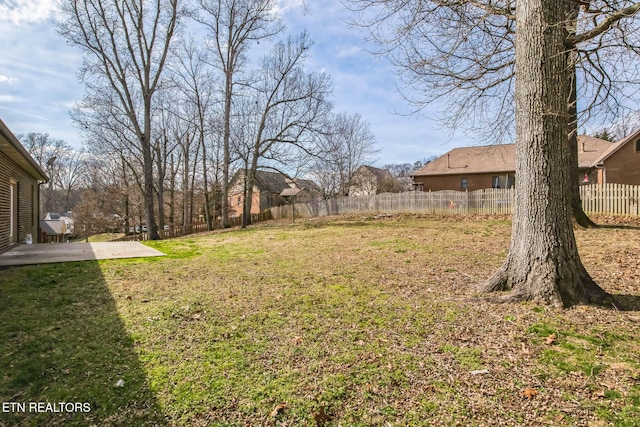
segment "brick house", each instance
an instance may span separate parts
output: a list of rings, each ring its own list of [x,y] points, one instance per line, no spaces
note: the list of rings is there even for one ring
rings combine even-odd
[[[488,188],[510,188],[516,184],[515,167],[515,144],[498,145],[456,148],[415,171],[412,175],[415,190],[425,191],[452,190],[473,191]],[[616,168],[615,179],[621,179],[623,175],[627,177],[637,177],[635,184],[640,185],[640,174],[637,161],[640,157],[640,152],[632,168],[627,161],[628,170],[622,174],[620,170],[621,161],[617,157],[613,162],[605,158],[608,152],[612,158],[615,153],[614,149],[626,140],[615,143],[587,136],[578,136],[578,161],[579,173],[584,176],[583,183],[601,183],[608,182],[629,183],[627,182],[594,180],[600,175],[610,177],[604,170],[610,166]],[[624,145],[632,146],[628,140]],[[624,153],[629,150],[625,148]]]
[[[4,123],[0,119],[0,253],[13,245],[25,241],[27,235],[31,234],[33,241],[38,242],[39,208],[39,184],[48,181],[46,175]]]
[[[592,163],[590,168],[585,172],[583,182],[592,184],[595,183],[603,184],[610,183],[632,185],[640,185],[640,129],[627,137],[613,144]]]
[[[257,171],[253,189],[253,198],[251,208],[251,213],[254,214],[260,213],[269,208],[284,205],[288,203],[286,196],[296,195],[296,202],[305,202],[320,196],[316,185],[313,181],[300,179],[291,179],[283,174],[275,172]],[[229,214],[232,218],[241,216],[243,212],[244,194],[244,171],[239,171],[233,178],[229,191]],[[290,190],[298,190],[293,192]]]

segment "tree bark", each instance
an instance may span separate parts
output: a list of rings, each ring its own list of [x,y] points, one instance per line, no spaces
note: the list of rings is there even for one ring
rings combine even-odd
[[[221,214],[221,227],[226,228],[230,227],[229,216],[229,182],[230,178],[229,174],[230,156],[230,138],[231,106],[233,94],[233,72],[225,72],[225,92],[224,117],[223,146],[222,183]]]
[[[578,225],[585,228],[594,228],[599,226],[592,221],[584,211],[582,205],[582,201],[580,195],[580,191],[579,160],[578,134],[577,121],[577,110],[575,62],[569,67],[569,72],[572,74],[571,79],[571,90],[569,108],[569,132],[568,136],[570,173],[569,177],[571,188],[571,203],[573,218]]]
[[[568,134],[569,152],[570,156],[569,161],[572,166],[570,170],[570,178],[572,198],[571,203],[574,221],[580,226],[586,228],[594,228],[598,226],[587,215],[583,209],[580,194],[579,158],[578,135],[577,83],[577,75],[576,71],[577,61],[577,54],[574,47],[565,41],[568,65],[567,70],[567,80],[570,92],[568,106]],[[567,39],[575,35],[577,31],[577,21],[581,5],[577,2],[567,2],[566,7]]]
[[[158,211],[158,229],[162,229],[165,224],[164,201],[164,182],[166,175],[166,170],[167,166],[166,161],[166,150],[167,144],[166,135],[163,138],[163,150],[160,149],[159,141],[155,147],[156,152],[157,174],[157,187],[156,192]]]
[[[250,165],[247,165],[247,169],[245,171],[245,180],[244,197],[243,212],[241,228],[245,228],[249,225],[251,225],[251,213],[253,201],[253,189],[255,184],[258,167],[259,149],[256,148],[252,156]]]
[[[207,156],[205,132],[204,125],[205,127],[205,114],[203,111],[203,106],[198,93],[198,99],[197,103],[198,111],[198,135],[199,141],[202,147],[202,172],[203,178],[204,200],[205,221],[206,221],[208,231],[213,230],[210,208],[207,166]]]
[[[153,183],[153,165],[151,141],[151,96],[147,95],[144,100],[144,132],[139,137],[143,155],[144,196],[145,208],[145,218],[147,226],[148,240],[159,240],[158,236],[154,210]]]
[[[516,76],[516,174],[517,180],[511,243],[505,264],[479,289],[486,292],[512,290],[505,300],[537,300],[548,305],[569,307],[578,304],[614,305],[613,299],[592,280],[580,260],[571,221],[570,151],[567,142],[567,104],[569,89],[566,83],[567,57],[564,44],[566,28],[562,24],[565,18],[565,0],[530,0],[517,3]]]
[[[186,226],[191,224],[191,217],[192,219],[190,208],[191,204],[189,180],[190,174],[190,158],[189,147],[188,145],[183,148],[183,165],[182,192],[182,196],[183,204],[182,209],[182,225]]]

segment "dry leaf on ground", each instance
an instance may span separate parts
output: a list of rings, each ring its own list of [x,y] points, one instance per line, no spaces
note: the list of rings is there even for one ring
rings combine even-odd
[[[286,403],[281,403],[277,405],[276,405],[270,414],[271,417],[275,417],[277,416],[288,407]]]
[[[314,419],[318,427],[322,427],[326,421],[330,421],[332,418],[330,415],[326,414],[324,407],[320,407],[319,411],[313,414]]]
[[[551,345],[554,344],[557,338],[557,335],[554,333],[553,333],[548,336],[547,337],[545,342],[547,345]]]

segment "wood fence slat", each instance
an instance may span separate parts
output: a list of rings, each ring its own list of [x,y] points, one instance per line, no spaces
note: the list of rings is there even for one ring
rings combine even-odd
[[[462,192],[451,190],[420,192],[410,192],[395,194],[384,194],[369,196],[340,198],[296,204],[296,217],[365,213],[373,213],[377,214],[392,213],[469,214],[512,214],[515,189],[489,189]],[[634,186],[614,184],[580,186],[580,194],[585,212],[592,214],[640,216],[640,186]],[[270,209],[272,217],[277,219],[291,217],[291,206],[282,206]]]

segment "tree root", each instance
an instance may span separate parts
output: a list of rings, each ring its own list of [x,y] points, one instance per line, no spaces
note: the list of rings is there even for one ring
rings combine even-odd
[[[543,275],[539,275],[532,271],[525,279],[516,283],[511,279],[508,264],[507,262],[486,281],[475,288],[480,293],[509,292],[505,295],[482,298],[487,301],[497,303],[515,303],[525,301],[538,301],[545,305],[568,308],[578,305],[585,305],[622,310],[623,306],[593,280],[580,263],[577,281],[563,281],[557,276],[550,277]]]
[[[588,217],[584,211],[581,206],[577,206],[573,205],[573,219],[577,225],[583,228],[597,228],[600,226],[594,222]]]

